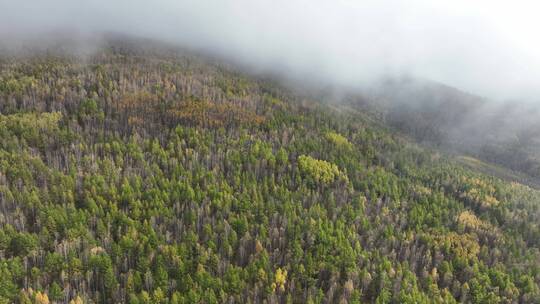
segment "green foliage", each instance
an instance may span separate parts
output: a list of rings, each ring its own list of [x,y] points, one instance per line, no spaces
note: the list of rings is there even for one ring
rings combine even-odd
[[[326,133],[326,137],[330,143],[334,144],[338,147],[345,149],[352,149],[352,145],[347,138],[338,133],[330,131]]]
[[[0,60],[0,247],[0,303],[43,303],[69,301],[73,303],[376,303],[539,303],[540,191],[480,174],[434,152],[416,146],[378,126],[362,113],[338,110],[285,89],[266,80],[256,80],[195,57],[129,52],[114,47],[85,62],[56,58]]]
[[[310,156],[302,155],[298,159],[298,165],[300,170],[310,178],[316,182],[316,183],[327,184],[334,182],[337,179],[343,176],[336,165],[323,160],[319,160]]]
[[[83,123],[86,121],[94,119],[98,121],[103,121],[105,116],[104,112],[100,109],[99,105],[95,99],[87,99],[83,101],[82,101],[80,105],[79,104],[78,115],[79,120]]]

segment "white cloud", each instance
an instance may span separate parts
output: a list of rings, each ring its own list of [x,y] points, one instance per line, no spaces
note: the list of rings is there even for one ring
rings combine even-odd
[[[495,98],[534,98],[540,95],[540,41],[536,33],[540,26],[540,18],[535,17],[540,7],[535,1],[456,0],[452,1],[404,0],[310,0],[178,0],[157,0],[153,1],[131,0],[49,0],[0,0],[0,34],[20,35],[58,29],[89,31],[115,31],[164,39],[186,45],[220,52],[258,68],[269,69],[278,68],[296,74],[349,84],[360,83],[374,79],[384,74],[406,73],[446,83],[473,92]]]

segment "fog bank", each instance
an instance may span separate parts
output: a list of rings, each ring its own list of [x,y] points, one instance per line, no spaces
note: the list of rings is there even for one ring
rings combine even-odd
[[[411,75],[444,83],[467,91],[494,99],[517,99],[540,100],[540,41],[534,32],[540,27],[540,20],[535,15],[540,6],[533,1],[471,1],[459,0],[444,4],[438,1],[416,0],[356,1],[286,0],[213,0],[158,0],[154,1],[128,0],[107,1],[103,0],[83,1],[78,0],[22,1],[0,0],[0,44],[14,43],[18,39],[35,39],[45,33],[70,31],[84,34],[108,31],[162,40],[223,55],[259,70],[278,71],[294,77],[316,79],[343,85],[354,85],[364,84],[388,75]]]

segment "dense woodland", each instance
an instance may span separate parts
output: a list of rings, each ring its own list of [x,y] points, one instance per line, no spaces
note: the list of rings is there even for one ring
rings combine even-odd
[[[219,61],[168,48],[157,50],[116,43],[107,45],[90,56],[46,52],[29,56],[2,56],[0,66],[0,303],[415,303],[540,303],[540,192],[523,185],[501,180],[465,168],[444,155],[418,146],[389,131],[363,111],[304,96],[271,80],[248,76]]]

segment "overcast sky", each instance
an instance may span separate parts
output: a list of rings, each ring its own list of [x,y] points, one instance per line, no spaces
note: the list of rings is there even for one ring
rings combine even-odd
[[[207,49],[221,53],[261,69],[279,69],[298,76],[311,77],[352,85],[376,79],[384,75],[407,74],[442,82],[464,90],[497,99],[516,98],[540,99],[540,1],[458,0],[447,1],[423,0],[175,0],[47,0],[0,0],[0,37],[26,36],[56,30],[73,30],[83,32],[112,31],[167,40],[191,47]],[[8,43],[5,38],[0,43]]]

